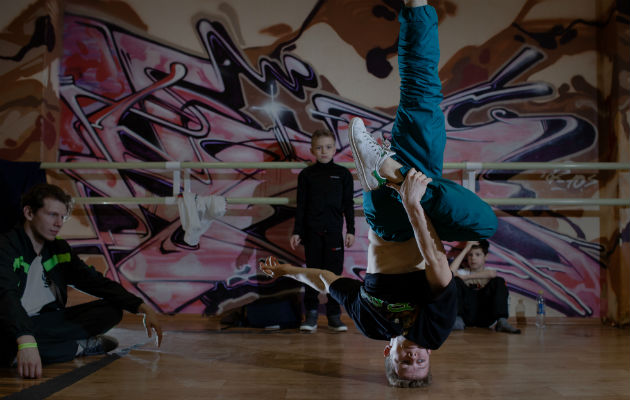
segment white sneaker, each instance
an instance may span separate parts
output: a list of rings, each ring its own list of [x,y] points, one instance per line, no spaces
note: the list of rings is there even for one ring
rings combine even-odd
[[[368,192],[376,189],[387,181],[378,173],[378,172],[386,158],[390,157],[395,154],[387,148],[378,144],[376,140],[367,132],[362,119],[356,117],[351,120],[349,128],[349,139],[359,179],[364,191]]]

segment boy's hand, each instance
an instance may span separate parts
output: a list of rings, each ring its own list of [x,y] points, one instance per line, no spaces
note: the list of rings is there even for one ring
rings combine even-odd
[[[419,205],[420,201],[425,194],[427,186],[432,180],[421,172],[419,172],[413,167],[407,174],[404,181],[401,186],[399,186],[393,183],[386,183],[387,186],[396,190],[400,194],[404,207]]]
[[[479,246],[479,242],[477,241],[467,241],[465,246],[463,250],[462,249],[463,254],[467,254],[471,251],[473,246]]]
[[[355,236],[352,234],[347,233],[345,239],[345,246],[346,248],[350,248],[354,243],[355,239]]]
[[[301,242],[301,239],[299,235],[297,234],[295,234],[291,236],[290,241],[290,245],[292,250],[296,250],[296,249]]]
[[[468,241],[465,246],[464,251],[468,251],[469,250],[474,246],[479,246],[479,242],[477,241]]]

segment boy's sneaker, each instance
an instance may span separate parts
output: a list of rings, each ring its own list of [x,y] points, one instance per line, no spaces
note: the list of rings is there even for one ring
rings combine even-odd
[[[387,148],[378,144],[376,140],[368,133],[362,120],[356,117],[351,120],[349,127],[349,140],[355,163],[357,170],[357,175],[364,191],[368,192],[376,189],[387,181],[380,176],[378,172],[386,158],[390,157],[395,154]]]
[[[104,354],[113,350],[118,347],[118,341],[113,337],[106,335],[97,335],[87,339],[86,341],[80,341],[80,344],[83,348],[79,355],[82,356],[92,356],[97,355]]]
[[[515,334],[520,334],[521,330],[512,326],[507,320],[506,318],[499,318],[497,322],[495,327],[495,331],[499,332],[503,332]]]
[[[328,316],[328,329],[329,329],[336,332],[344,332],[348,329],[346,325],[340,320],[340,316],[339,315],[335,315],[333,316]]]
[[[264,330],[269,331],[276,331],[281,329],[281,326],[277,324],[273,325],[268,325],[264,327]]]
[[[307,311],[305,320],[300,326],[300,331],[309,332],[314,332],[317,330],[318,320],[318,311],[316,310],[310,310],[308,311]]]
[[[456,316],[456,319],[452,329],[455,330],[464,330],[465,328],[465,323],[462,317],[460,316]]]

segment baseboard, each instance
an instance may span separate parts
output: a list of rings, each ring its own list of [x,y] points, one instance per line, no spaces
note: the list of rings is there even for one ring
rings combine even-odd
[[[600,318],[590,317],[583,318],[581,317],[545,317],[545,325],[601,325],[603,324]],[[514,317],[507,318],[512,325],[518,325],[535,326],[536,321],[536,317],[527,317],[525,323],[517,322],[517,319]]]

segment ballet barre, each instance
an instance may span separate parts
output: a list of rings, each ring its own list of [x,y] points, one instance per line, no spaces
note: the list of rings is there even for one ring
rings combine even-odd
[[[173,196],[161,197],[91,197],[74,199],[76,204],[152,204],[163,205],[176,204],[181,185],[181,171],[184,170],[184,191],[190,191],[190,169],[225,169],[248,170],[279,169],[302,169],[312,164],[307,162],[285,162],[281,161],[261,162],[185,162],[175,161],[153,162],[42,162],[39,168],[46,169],[73,170],[90,169],[113,169],[117,170],[132,169],[165,170],[173,171]],[[617,171],[630,170],[630,163],[614,162],[570,162],[447,162],[443,164],[444,169],[465,171],[461,185],[474,192],[476,176],[479,171],[550,170],[600,170]],[[546,205],[551,206],[630,206],[630,198],[482,198],[488,205],[499,206],[519,205],[526,206]],[[294,199],[283,197],[226,197],[227,204],[266,205],[288,205],[295,204]],[[354,162],[339,162],[338,164],[350,169],[356,169]],[[362,204],[362,198],[354,198],[355,204]]]

